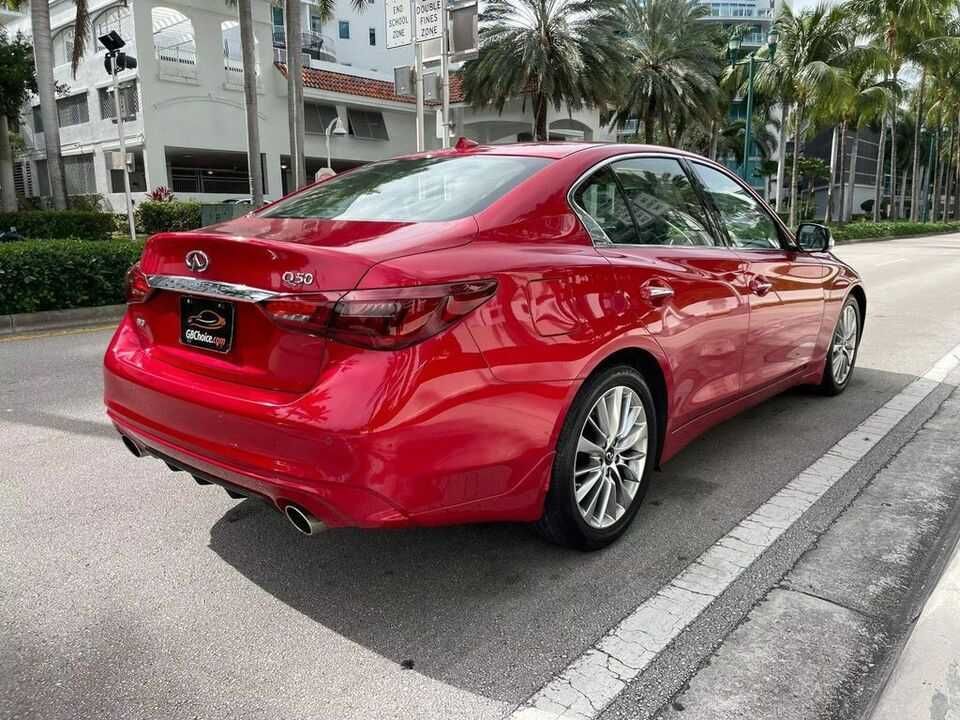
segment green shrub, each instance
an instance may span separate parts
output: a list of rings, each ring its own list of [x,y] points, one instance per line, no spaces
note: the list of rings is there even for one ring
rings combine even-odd
[[[948,223],[929,222],[925,223],[905,221],[884,221],[880,222],[859,221],[840,226],[831,227],[834,238],[839,241],[845,241],[861,239],[902,237],[950,232],[960,232],[960,223],[956,222]]]
[[[150,234],[159,232],[192,230],[201,227],[200,203],[175,201],[171,202],[159,202],[145,201],[138,205],[136,211],[136,223],[145,233]]]
[[[0,213],[0,229],[6,230],[14,226],[20,234],[27,238],[73,238],[93,240],[108,239],[113,231],[114,223],[112,215],[107,213],[75,210],[61,211],[45,210],[9,213]]]
[[[97,241],[53,239],[0,243],[0,315],[7,314],[118,304],[124,302],[123,283],[126,270],[139,259],[144,243],[112,240]]]
[[[70,210],[76,210],[92,212],[103,212],[104,200],[102,195],[98,193],[74,195],[68,196],[68,206]]]

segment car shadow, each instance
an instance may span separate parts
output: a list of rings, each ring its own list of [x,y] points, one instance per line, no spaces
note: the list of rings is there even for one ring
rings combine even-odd
[[[332,530],[308,539],[297,534],[282,515],[256,500],[243,501],[220,518],[210,530],[210,548],[253,583],[318,623],[394,661],[414,661],[417,670],[439,680],[495,699],[520,700],[651,594],[911,380],[911,376],[858,368],[845,395],[825,399],[800,388],[779,396],[710,431],[655,473],[651,488],[634,524],[619,542],[599,553],[582,553],[548,545],[525,526],[501,524],[382,531]]]

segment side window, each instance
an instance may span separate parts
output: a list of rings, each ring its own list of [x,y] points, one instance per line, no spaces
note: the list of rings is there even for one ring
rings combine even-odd
[[[607,166],[595,173],[577,189],[574,195],[574,203],[587,214],[585,222],[591,235],[595,241],[628,244],[636,244],[638,240],[632,217],[612,171]]]
[[[720,171],[697,163],[692,163],[695,171],[722,218],[733,247],[748,249],[781,249],[779,232],[775,223],[768,213],[741,184]]]
[[[651,158],[626,159],[615,163],[611,166],[619,179],[630,203],[636,223],[640,244],[679,246],[714,246],[718,244],[709,229],[707,214],[695,189],[678,161],[670,158]]]

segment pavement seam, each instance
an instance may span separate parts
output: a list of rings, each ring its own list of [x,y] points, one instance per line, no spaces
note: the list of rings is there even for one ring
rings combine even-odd
[[[960,363],[960,344],[943,356],[922,376],[913,381],[855,428],[702,554],[669,582],[639,606],[508,716],[509,720],[594,719],[688,627],[821,498],[849,472],[914,409],[937,388]],[[724,571],[711,567],[719,548],[739,553],[741,563],[729,563]],[[627,669],[625,673],[612,673],[600,656],[611,656]],[[574,678],[580,688],[570,693]]]

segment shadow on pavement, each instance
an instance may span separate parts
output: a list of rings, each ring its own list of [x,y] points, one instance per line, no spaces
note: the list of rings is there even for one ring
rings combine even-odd
[[[221,518],[210,530],[210,548],[252,582],[318,623],[394,661],[413,660],[418,671],[445,682],[498,699],[519,701],[596,639],[910,381],[911,376],[858,368],[845,395],[825,399],[804,389],[788,392],[710,431],[655,474],[649,495],[630,531],[619,542],[599,553],[583,554],[548,545],[523,526],[489,525],[385,531],[333,530],[311,539],[299,536],[282,516],[256,501],[244,501]]]

